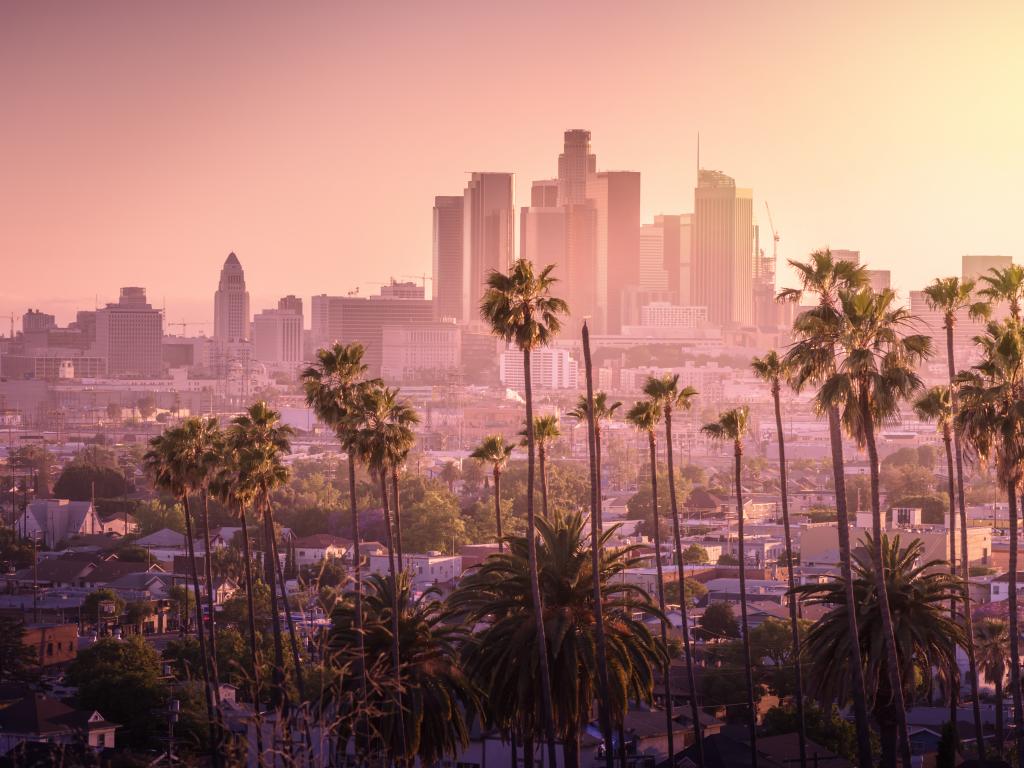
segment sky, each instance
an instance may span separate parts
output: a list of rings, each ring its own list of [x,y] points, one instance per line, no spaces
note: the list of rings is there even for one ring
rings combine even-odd
[[[939,275],[957,274],[964,253],[1024,255],[1021,208],[1024,173],[1024,3],[1016,2],[604,2],[356,2],[56,2],[0,3],[0,332],[7,333],[8,316],[34,306],[72,320],[75,309],[115,300],[120,285],[142,285],[171,322],[209,323],[189,330],[212,332],[212,297],[223,258],[235,250],[245,269],[254,313],[286,294],[376,292],[381,282],[431,271],[431,202],[436,194],[461,194],[469,170],[514,171],[519,203],[527,203],[532,179],[554,177],[564,129],[590,128],[599,169],[642,172],[642,217],[692,211],[698,131],[702,166],[724,171],[754,191],[756,216],[766,230],[765,200],[780,236],[779,258],[801,258],[817,247],[854,248],[872,267],[892,270],[896,287],[913,290]]]

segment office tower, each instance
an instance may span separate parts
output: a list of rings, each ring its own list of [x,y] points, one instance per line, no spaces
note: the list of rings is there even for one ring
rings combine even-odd
[[[647,291],[669,291],[669,280],[668,273],[665,267],[665,233],[663,227],[656,224],[646,224],[641,226],[639,252],[640,259],[639,272],[639,289]]]
[[[543,390],[574,389],[578,387],[579,366],[567,349],[554,347],[540,347],[531,354],[531,382],[534,389]],[[499,364],[499,377],[502,384],[520,390],[526,385],[522,362],[522,354],[518,349],[508,348],[501,353]]]
[[[562,283],[567,279],[567,217],[565,208],[556,206],[531,206],[522,208],[520,214],[520,257],[531,261],[537,271],[549,265],[556,265],[553,274]]]
[[[1005,269],[1013,263],[1012,256],[988,255],[963,255],[962,260],[962,280],[973,279],[977,281],[980,277],[990,274],[991,269]]]
[[[268,363],[300,363],[303,359],[303,322],[301,314],[291,309],[279,309],[265,309],[254,317],[252,325],[252,335],[253,357],[258,361]]]
[[[246,339],[250,338],[250,318],[249,295],[246,289],[243,269],[236,255],[232,251],[227,258],[221,270],[218,289],[215,294],[215,305],[214,338],[219,341],[226,341]]]
[[[369,297],[320,295],[311,297],[312,338],[315,346],[320,347],[337,342],[344,343],[361,342],[365,349],[364,362],[368,367],[368,376],[379,376],[381,372],[383,337],[384,326],[408,326],[434,322],[434,312],[431,300],[423,299],[421,291],[418,298],[404,298],[400,295],[382,295]]]
[[[303,303],[302,299],[293,295],[289,295],[279,299],[277,308],[281,310],[288,310],[293,312],[301,317],[303,316]]]
[[[578,129],[564,131],[564,148],[558,159],[558,205],[573,205],[583,203],[588,198],[587,185],[589,177],[596,173],[596,156],[590,152],[591,131]]]
[[[558,201],[559,179],[549,179],[534,181],[531,186],[531,207],[536,207],[553,208],[559,205]]]
[[[390,384],[433,383],[442,381],[457,370],[461,364],[462,328],[452,321],[404,325],[385,325],[382,330],[382,352],[381,377]]]
[[[752,321],[754,228],[753,223],[752,194],[750,190],[737,189],[734,180],[723,173],[701,169],[699,173],[692,222],[693,304],[708,307],[710,322],[722,325],[749,325]]]
[[[891,272],[888,270],[878,270],[870,269],[866,271],[869,286],[873,291],[878,292],[891,289]]]
[[[474,172],[464,192],[463,230],[464,234],[462,312],[460,317],[464,322],[479,323],[479,304],[484,292],[487,277],[491,271],[506,272],[514,260],[514,182],[512,173]]]
[[[22,329],[23,333],[45,332],[56,327],[56,320],[54,315],[47,314],[39,310],[33,309],[29,309],[22,315]]]
[[[452,318],[459,322],[466,322],[463,294],[464,290],[464,223],[463,218],[464,196],[437,196],[434,200],[433,214],[432,295],[437,319]]]
[[[623,290],[639,287],[640,194],[640,173],[628,171],[610,171],[590,175],[587,185],[587,197],[595,211],[595,230],[596,318],[597,329],[605,333],[617,334],[621,331]]]
[[[860,251],[844,249],[830,249],[830,252],[834,261],[844,261],[849,262],[855,265],[860,265]]]
[[[94,347],[97,355],[106,359],[108,375],[115,376],[156,377],[162,374],[162,359],[163,317],[161,311],[150,306],[146,300],[145,289],[140,287],[123,287],[117,304],[109,304],[95,312],[96,326]]]

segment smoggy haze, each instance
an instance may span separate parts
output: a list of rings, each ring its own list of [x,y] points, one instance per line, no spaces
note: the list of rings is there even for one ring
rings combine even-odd
[[[762,222],[767,199],[782,237],[780,257],[797,257],[823,244],[858,249],[871,265],[893,269],[893,283],[906,291],[942,273],[957,274],[962,253],[1024,254],[1019,208],[1024,162],[1024,54],[1019,44],[1024,8],[1020,3],[783,4],[743,3],[402,4],[308,3],[285,18],[274,3],[86,3],[0,5],[0,169],[0,258],[4,264],[0,315],[40,306],[66,322],[77,308],[115,299],[118,285],[144,285],[157,306],[166,300],[169,319],[210,320],[210,291],[228,251],[242,257],[256,310],[283,294],[342,293],[358,285],[431,271],[431,205],[436,194],[461,194],[469,170],[514,170],[518,204],[528,204],[530,180],[551,177],[565,127],[590,128],[601,168],[642,172],[642,217],[692,211],[696,131],[702,134],[702,165],[724,171],[755,192],[755,214]]]

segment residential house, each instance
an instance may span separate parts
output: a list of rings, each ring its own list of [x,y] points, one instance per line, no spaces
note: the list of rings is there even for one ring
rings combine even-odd
[[[102,524],[92,503],[88,501],[72,501],[65,499],[38,499],[30,502],[16,523],[15,530],[23,531],[25,538],[34,539],[44,542],[47,547],[53,549],[58,543],[78,534],[90,534],[103,533]]]
[[[84,742],[94,750],[113,748],[115,744],[115,735],[119,725],[109,722],[97,711],[76,710],[59,701],[38,693],[29,693],[19,701],[0,710],[0,755],[6,755],[25,743],[33,742],[68,745]]]
[[[298,567],[316,566],[328,559],[343,558],[352,546],[352,541],[324,533],[313,534],[313,535],[295,539],[292,544],[295,554],[295,560]]]

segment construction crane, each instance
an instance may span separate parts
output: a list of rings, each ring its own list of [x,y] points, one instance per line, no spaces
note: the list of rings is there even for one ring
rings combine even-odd
[[[181,328],[181,336],[187,336],[187,328],[190,326],[208,326],[209,322],[185,321],[181,321],[179,322],[170,322],[166,324],[172,328]]]
[[[777,249],[780,238],[774,226],[771,212],[767,201],[765,201],[765,205],[773,240],[773,246],[772,257],[773,261],[777,261]]]
[[[425,291],[426,285],[427,280],[433,281],[433,277],[424,273],[419,275],[403,275],[402,278],[416,279],[420,280]]]

